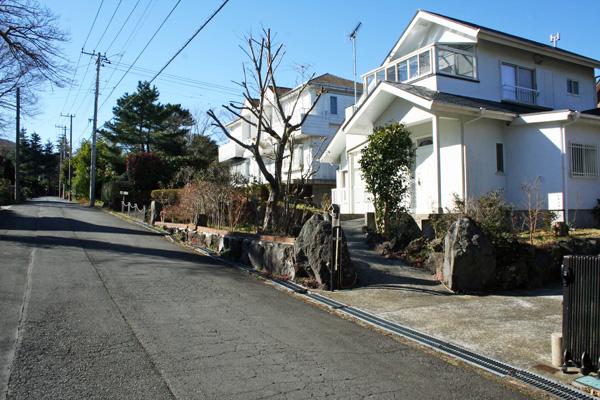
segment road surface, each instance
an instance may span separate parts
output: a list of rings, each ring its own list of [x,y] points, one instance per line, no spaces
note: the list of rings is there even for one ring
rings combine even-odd
[[[47,198],[0,210],[0,321],[0,399],[48,398],[199,399],[295,399],[318,398],[353,399],[419,399],[423,398],[490,399],[516,399],[526,397],[498,381],[489,379],[471,369],[450,364],[440,358],[338,317],[276,289],[240,271],[187,251],[156,234],[103,212]]]

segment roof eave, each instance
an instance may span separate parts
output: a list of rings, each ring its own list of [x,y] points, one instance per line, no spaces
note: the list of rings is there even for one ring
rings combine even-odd
[[[600,68],[600,61],[595,59],[577,55],[573,53],[571,54],[556,50],[556,52],[548,48],[536,45],[527,40],[520,40],[516,37],[511,37],[498,33],[483,29],[481,29],[477,38],[501,44],[508,45],[512,47],[516,46],[523,49],[543,55],[564,60],[592,68]]]

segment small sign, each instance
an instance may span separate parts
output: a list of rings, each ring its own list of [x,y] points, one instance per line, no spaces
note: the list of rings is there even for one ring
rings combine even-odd
[[[563,200],[563,196],[562,192],[557,192],[553,193],[548,193],[548,210],[555,212],[555,219],[551,222],[565,222],[564,219]]]
[[[128,192],[126,191],[120,191],[120,195],[126,196],[127,194],[128,196]]]

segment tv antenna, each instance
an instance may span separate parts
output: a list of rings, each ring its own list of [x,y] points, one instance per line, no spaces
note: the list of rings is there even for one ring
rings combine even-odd
[[[354,102],[353,109],[356,105],[357,101],[357,78],[356,55],[356,40],[358,32],[362,24],[361,22],[358,22],[354,29],[352,31],[348,36],[351,41],[352,41],[353,49],[353,55],[354,85]]]
[[[557,44],[560,39],[560,33],[558,32],[555,34],[551,34],[549,40],[553,43],[553,47],[556,48],[557,46]]]

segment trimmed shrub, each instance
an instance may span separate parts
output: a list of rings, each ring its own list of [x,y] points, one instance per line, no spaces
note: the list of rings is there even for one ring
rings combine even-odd
[[[4,205],[11,204],[13,199],[13,194],[14,188],[11,184],[9,180],[5,179],[0,179],[0,205]]]
[[[148,191],[156,188],[161,180],[165,177],[165,164],[161,158],[152,153],[133,153],[128,156],[126,162],[127,175],[129,180],[135,189]]]

